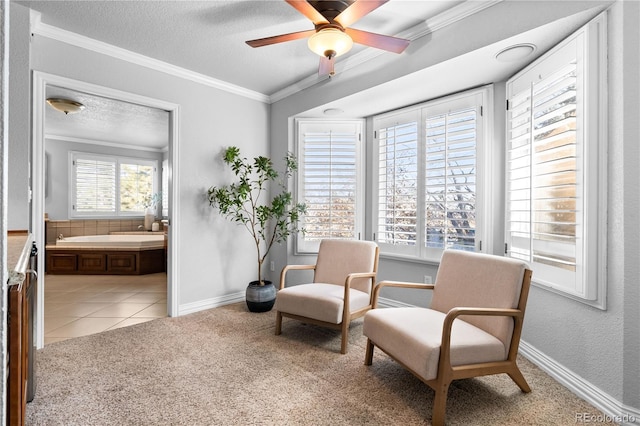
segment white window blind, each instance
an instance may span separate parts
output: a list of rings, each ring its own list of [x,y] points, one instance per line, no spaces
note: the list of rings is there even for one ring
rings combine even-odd
[[[418,123],[415,119],[416,114],[410,114],[392,118],[390,123],[381,124],[377,130],[378,142],[378,220],[376,232],[377,242],[382,245],[404,246],[401,250],[406,254],[415,254],[418,240],[418,199]]]
[[[426,241],[426,247],[439,249],[452,248],[467,250],[475,250],[476,170],[476,108],[465,108],[443,114],[427,117],[426,122]]]
[[[481,251],[479,236],[482,227],[478,221],[479,211],[486,210],[490,200],[485,198],[483,205],[478,204],[478,193],[482,191],[478,182],[478,168],[482,157],[482,143],[484,139],[483,106],[489,97],[490,89],[485,87],[435,100],[397,112],[374,117],[374,126],[377,142],[376,172],[377,179],[374,234],[383,254],[438,260],[442,251],[449,248],[474,251]]]
[[[298,191],[300,200],[306,204],[307,212],[302,219],[305,232],[298,235],[297,248],[299,252],[316,252],[321,239],[358,239],[361,235],[362,193],[361,189],[362,183],[360,167],[362,121],[332,121],[298,120],[299,172]]]
[[[110,214],[116,212],[116,164],[114,160],[88,157],[86,158],[76,158],[73,165],[76,198],[75,209],[78,214]]]
[[[590,37],[600,36],[593,32],[598,28],[597,20],[583,28],[507,82],[508,110],[507,116],[506,201],[506,252],[509,256],[529,262],[533,270],[533,282],[603,307],[603,290],[598,284],[598,269],[604,261],[597,243],[602,220],[598,207],[602,193],[598,176],[602,176],[606,151],[598,142],[598,129],[603,107],[598,97],[597,83],[600,71],[597,61],[589,63],[584,52],[591,51],[589,57],[598,58],[597,43],[589,44]]]

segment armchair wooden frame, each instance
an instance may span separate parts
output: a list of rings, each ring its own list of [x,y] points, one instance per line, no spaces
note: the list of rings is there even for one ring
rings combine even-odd
[[[513,380],[525,394],[531,391],[529,386],[516,363],[526,304],[530,286],[532,271],[525,268],[517,309],[474,308],[470,307],[457,307],[452,309],[447,313],[443,325],[437,379],[427,380],[398,360],[383,347],[377,346],[384,352],[434,390],[435,394],[432,416],[432,425],[437,426],[444,425],[447,398],[449,386],[453,380],[463,379],[494,374],[505,373]],[[514,326],[511,338],[507,359],[502,361],[452,366],[450,348],[451,332],[454,320],[462,315],[509,316],[514,318]],[[376,287],[373,294],[373,306],[377,308],[377,301],[380,290],[385,286],[420,289],[433,289],[434,285],[393,281],[382,281]],[[365,359],[365,365],[372,365],[375,343],[367,339]]]
[[[341,330],[341,354],[347,354],[348,336],[350,322],[365,315],[368,310],[372,309],[373,305],[373,298],[378,266],[379,249],[376,246],[374,267],[372,272],[362,273],[352,273],[347,275],[344,285],[343,313],[341,323],[337,324],[333,323],[284,312],[276,311],[276,319],[275,334],[280,336],[282,329],[282,321],[283,317],[297,320],[303,322],[334,329]],[[368,305],[351,313],[349,304],[351,283],[353,280],[359,278],[367,278],[371,279],[371,287]],[[317,265],[288,265],[283,268],[280,277],[279,289],[285,289],[285,281],[287,272],[291,270],[315,270]]]

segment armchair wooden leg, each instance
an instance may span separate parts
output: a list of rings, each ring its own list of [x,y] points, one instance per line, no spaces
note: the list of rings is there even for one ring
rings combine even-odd
[[[372,365],[373,354],[374,350],[374,345],[370,339],[367,339],[366,350],[365,356],[365,360],[364,364],[368,366]]]
[[[512,380],[518,385],[522,392],[527,393],[532,392],[526,380],[515,363],[513,367],[508,373]]]
[[[448,389],[450,382],[445,383],[439,383],[437,387],[434,389],[435,395],[433,406],[432,415],[432,426],[443,426],[445,418],[446,412],[446,405],[448,394]]]
[[[343,320],[342,329],[341,352],[341,354],[346,354],[347,352],[348,339],[349,327],[349,322]]]
[[[279,335],[281,334],[282,320],[282,315],[280,311],[276,311],[276,320],[275,331],[275,335]]]

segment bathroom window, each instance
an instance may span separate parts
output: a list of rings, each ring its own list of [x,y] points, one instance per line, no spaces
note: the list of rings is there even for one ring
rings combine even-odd
[[[362,120],[343,120],[337,121],[300,119],[296,121],[297,137],[297,155],[299,163],[298,182],[298,201],[306,203],[307,211],[303,218],[304,233],[299,233],[296,242],[297,253],[316,253],[321,239],[363,239],[362,226],[364,195],[362,161]]]
[[[72,152],[70,156],[72,176],[72,197],[70,209],[70,217],[99,217],[138,216],[143,215],[146,208],[152,205],[157,169],[157,162],[148,160],[98,155],[76,152]]]

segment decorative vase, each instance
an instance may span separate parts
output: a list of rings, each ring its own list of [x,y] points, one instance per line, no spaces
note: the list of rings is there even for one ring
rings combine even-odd
[[[271,281],[264,281],[264,285],[260,285],[258,281],[251,281],[246,290],[246,301],[249,311],[254,312],[266,312],[271,310],[275,304],[276,294],[276,289]]]
[[[154,223],[155,217],[154,211],[150,208],[147,208],[144,218],[144,229],[151,232],[153,223]]]

